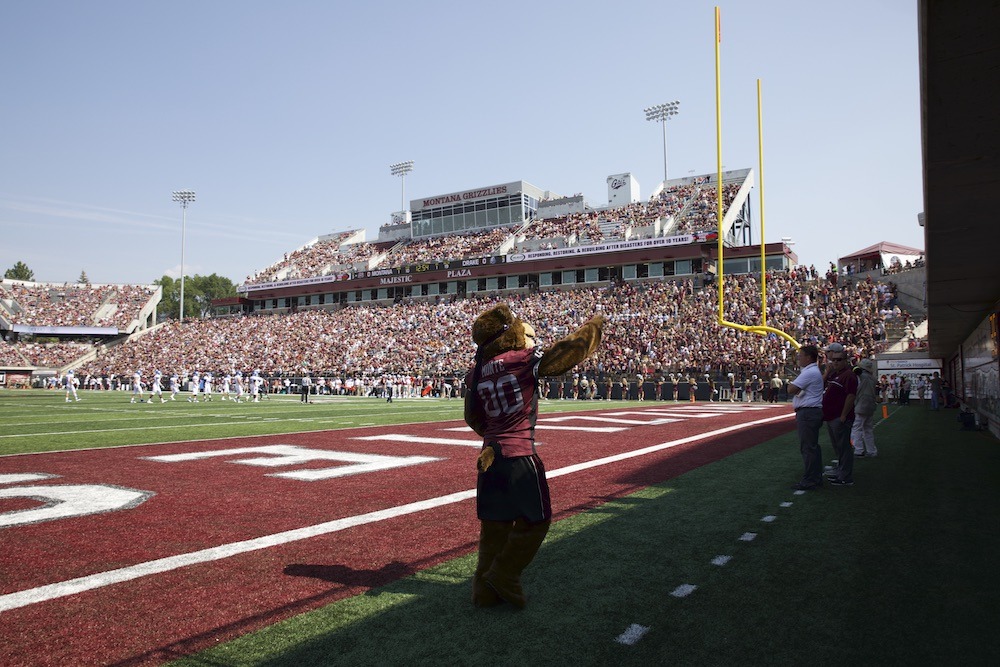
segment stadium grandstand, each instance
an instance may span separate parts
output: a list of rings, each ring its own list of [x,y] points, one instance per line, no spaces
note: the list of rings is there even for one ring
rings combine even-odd
[[[459,388],[474,351],[466,334],[479,311],[504,300],[538,329],[543,345],[580,325],[589,313],[603,312],[610,321],[600,354],[550,387],[551,396],[569,396],[584,378],[595,398],[664,397],[672,378],[700,379],[699,398],[735,397],[759,379],[794,376],[794,354],[787,340],[741,334],[717,325],[715,279],[717,268],[716,183],[714,174],[672,180],[660,185],[647,202],[639,201],[638,186],[628,173],[608,177],[608,206],[592,207],[579,195],[564,197],[520,181],[412,200],[405,219],[382,227],[375,243],[360,228],[319,236],[248,276],[235,297],[213,302],[214,317],[156,324],[158,286],[52,285],[6,281],[1,286],[0,320],[5,336],[0,361],[8,376],[56,376],[72,367],[86,389],[126,387],[135,371],[176,373],[182,378],[205,370],[217,376],[259,370],[278,388],[286,377],[297,383],[304,368],[323,378],[322,387],[372,391],[386,376],[403,392],[437,391],[446,384]],[[900,302],[898,285],[884,280],[879,266],[863,274],[832,264],[826,272],[796,265],[796,256],[785,243],[766,244],[768,322],[802,341],[849,340],[858,356],[915,348],[921,325],[918,299]],[[760,322],[760,247],[752,245],[749,198],[754,171],[746,169],[723,174],[726,319],[748,325]]]
[[[95,356],[99,347],[116,344],[153,326],[157,318],[157,309],[163,294],[158,285],[120,285],[54,284],[3,279],[0,283],[0,372],[8,386],[27,385],[33,375],[38,378],[52,375],[58,370],[82,363]]]

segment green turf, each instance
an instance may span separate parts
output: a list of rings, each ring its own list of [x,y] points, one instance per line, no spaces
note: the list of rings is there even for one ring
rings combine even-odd
[[[881,457],[856,461],[856,486],[794,495],[790,488],[802,471],[795,434],[790,434],[556,523],[524,579],[531,599],[527,610],[472,608],[469,598],[474,555],[452,560],[357,597],[334,603],[178,661],[178,665],[552,665],[783,664],[993,665],[1000,645],[995,629],[1000,621],[1000,498],[1000,443],[988,433],[959,431],[955,411],[932,412],[911,406],[892,408],[891,416],[876,428]],[[402,423],[460,417],[460,402],[399,401],[389,406],[373,398],[297,407],[295,398],[252,406],[129,405],[122,395],[90,397],[67,407],[58,393],[0,392],[0,436],[39,430],[90,432],[0,439],[5,452],[307,430],[373,423]],[[560,401],[543,404],[543,410],[620,407],[625,404]],[[179,429],[116,431],[120,423],[134,429],[137,414],[149,424],[193,424]],[[638,642],[628,647],[614,640],[634,623],[650,628]],[[698,586],[688,597],[676,598],[669,594],[683,583]],[[732,557],[724,567],[710,563],[720,554]],[[753,542],[738,539],[747,532],[757,533]],[[826,458],[831,455],[825,434],[821,440]],[[279,420],[262,424],[254,415]]]
[[[80,392],[81,401],[66,403],[63,391],[28,390],[24,391],[0,391],[0,455],[137,444],[274,434],[344,428],[462,419],[462,401],[437,399],[397,399],[391,404],[377,398],[316,396],[311,405],[303,405],[298,395],[275,395],[259,403],[235,403],[216,399],[211,402],[189,403],[184,393],[175,401],[132,404],[128,392]],[[640,405],[636,402],[571,401],[541,401],[541,413]]]

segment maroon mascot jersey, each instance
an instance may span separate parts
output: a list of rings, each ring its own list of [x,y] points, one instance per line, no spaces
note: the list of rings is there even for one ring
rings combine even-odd
[[[537,400],[537,373],[543,350],[539,347],[505,352],[483,363],[476,388],[478,409],[482,414],[485,431],[483,437],[485,441],[499,443],[503,457],[531,456],[534,452],[534,435]],[[467,386],[471,386],[474,372],[470,372],[466,379]]]

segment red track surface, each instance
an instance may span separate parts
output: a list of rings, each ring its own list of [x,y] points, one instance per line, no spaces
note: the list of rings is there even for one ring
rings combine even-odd
[[[103,484],[156,493],[135,508],[0,529],[0,665],[153,664],[190,653],[474,551],[478,534],[474,500],[468,499],[400,516],[71,594],[56,593],[52,599],[24,603],[17,593],[90,575],[474,489],[475,447],[357,439],[390,433],[473,441],[474,433],[453,431],[461,422],[438,423],[182,443],[0,458],[0,473],[46,473],[60,477],[20,484],[26,486]],[[697,417],[714,406],[660,404],[638,409],[575,413],[576,418],[557,422],[563,426],[626,427],[615,433],[539,429],[539,452],[552,476],[550,486],[557,520],[714,461],[793,429],[789,417],[750,427],[746,423],[790,414],[787,406],[761,406],[756,410]],[[255,457],[247,454],[178,462],[153,461],[143,457],[279,444],[365,454],[436,457],[436,462],[311,482],[267,475],[285,471],[345,465],[321,460],[271,469],[230,462]],[[729,427],[744,427],[667,449],[564,474],[557,473],[565,467]],[[0,498],[0,514],[39,507],[38,500]],[[647,424],[664,415],[648,414],[659,409],[689,415],[671,423]],[[645,422],[641,424],[602,423],[581,418],[601,415]],[[565,414],[542,416],[539,426],[565,418]]]

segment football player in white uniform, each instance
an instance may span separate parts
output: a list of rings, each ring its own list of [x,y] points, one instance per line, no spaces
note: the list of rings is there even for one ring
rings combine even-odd
[[[253,402],[260,402],[260,390],[262,379],[259,375],[259,370],[254,370],[250,378],[250,386],[251,394],[253,397]]]
[[[151,387],[151,395],[149,401],[151,405],[154,398],[159,397],[162,404],[166,402],[162,395],[162,372],[158,370],[154,370],[154,374]]]
[[[240,403],[244,392],[243,387],[243,376],[241,371],[236,371],[234,378],[234,382],[235,396],[234,400],[236,403]]]
[[[141,375],[141,371],[137,369],[132,376],[132,395],[130,403],[137,403],[136,399],[138,398],[140,403],[144,401],[144,395],[142,387]]]
[[[63,380],[66,392],[66,402],[70,402],[72,397],[76,402],[80,400],[77,393],[76,385],[78,382],[72,369],[67,371]]]
[[[196,369],[193,374],[190,381],[190,388],[191,396],[188,397],[188,402],[199,402],[198,399],[199,385],[201,378],[199,371]]]

